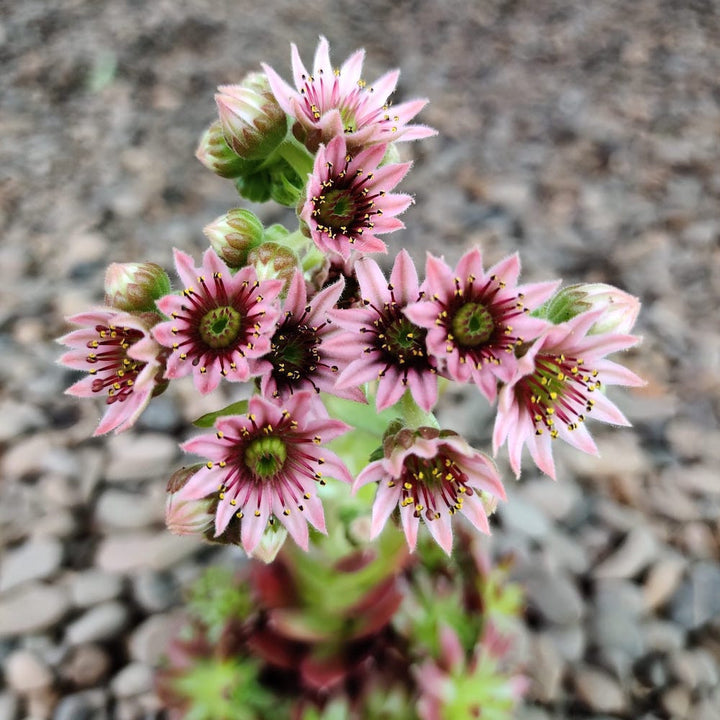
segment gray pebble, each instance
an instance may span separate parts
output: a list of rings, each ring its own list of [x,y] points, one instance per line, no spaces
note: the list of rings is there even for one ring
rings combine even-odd
[[[109,601],[92,607],[66,627],[65,641],[71,645],[79,645],[84,643],[105,641],[117,637],[125,628],[129,619],[129,612],[127,607],[118,601]]]
[[[127,665],[114,676],[110,683],[110,687],[114,695],[119,698],[131,698],[146,693],[152,689],[153,685],[153,674],[151,669],[145,664],[138,662],[134,662]]]
[[[579,698],[589,709],[602,712],[615,713],[623,713],[627,705],[627,701],[620,686],[614,679],[604,672],[594,668],[582,667],[575,672],[574,681]]]
[[[57,572],[61,564],[63,553],[63,548],[60,542],[51,538],[32,540],[4,554],[0,566],[0,592],[4,592],[29,580],[38,580],[50,577]]]
[[[64,696],[57,705],[52,716],[53,720],[101,720],[107,717],[105,708],[108,702],[108,695],[106,690],[97,688]]]
[[[128,643],[130,657],[134,660],[148,666],[154,667],[158,666],[165,655],[172,639],[178,636],[180,630],[188,619],[183,611],[177,611],[173,613],[152,615],[134,629]]]
[[[60,668],[60,673],[64,680],[77,688],[89,688],[99,683],[107,674],[111,666],[111,659],[103,648],[96,644],[82,644],[72,649]]]
[[[598,578],[633,578],[657,557],[657,542],[655,537],[649,529],[643,526],[637,526],[628,533],[619,547],[607,558],[594,568],[593,575]]]
[[[14,652],[7,658],[4,664],[4,674],[9,687],[20,695],[32,694],[50,687],[53,682],[53,673],[39,655],[30,651],[21,649]]]
[[[64,617],[70,606],[70,601],[67,593],[64,588],[56,585],[46,585],[31,581],[0,597],[0,638],[38,632],[42,631],[53,626]]]
[[[569,578],[562,573],[551,573],[547,569],[538,566],[534,567],[530,566],[522,574],[520,580],[525,586],[528,600],[548,622],[563,625],[578,623],[584,613],[584,604],[578,590]]]
[[[91,568],[72,575],[67,582],[71,599],[76,607],[85,608],[118,598],[123,592],[123,578],[119,575]]]
[[[17,697],[14,693],[7,691],[0,691],[0,720],[16,720],[19,708],[19,702]]]

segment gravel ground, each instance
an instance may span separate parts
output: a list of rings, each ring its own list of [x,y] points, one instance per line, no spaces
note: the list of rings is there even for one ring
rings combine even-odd
[[[717,327],[720,280],[720,16],[713,0],[574,3],[550,0],[359,3],[319,0],[302,8],[291,0],[245,1],[27,0],[0,5],[0,224],[4,233],[0,249],[0,527],[4,548],[0,570],[0,720],[146,719],[161,714],[151,687],[152,670],[176,625],[182,589],[208,560],[207,551],[162,531],[164,479],[179,461],[176,441],[186,436],[188,420],[218,406],[181,382],[152,405],[132,434],[90,440],[99,408],[62,395],[73,376],[53,363],[60,351],[52,339],[67,331],[62,318],[100,301],[103,270],[109,261],[152,260],[169,267],[171,245],[199,254],[203,225],[237,203],[231,186],[208,173],[192,157],[198,136],[214,116],[214,86],[236,80],[264,59],[288,77],[290,40],[309,60],[320,32],[329,37],[336,62],[364,45],[369,80],[396,65],[402,69],[399,100],[421,95],[432,100],[421,119],[441,131],[439,137],[405,149],[416,165],[402,187],[417,199],[405,217],[409,229],[390,243],[406,245],[418,261],[430,247],[453,261],[471,244],[480,243],[489,262],[519,248],[526,279],[607,280],[643,298],[639,328],[645,342],[625,359],[649,383],[645,389],[614,396],[635,425],[634,431],[596,428],[601,459],[560,451],[558,483],[527,470],[499,514],[493,541],[499,551],[514,550],[528,595],[525,649],[532,684],[527,706],[518,715],[529,720],[592,718],[715,720],[720,717],[720,427],[720,334]],[[487,445],[492,416],[477,394],[452,393],[443,410],[448,424]],[[284,213],[262,209],[266,221],[282,221]]]

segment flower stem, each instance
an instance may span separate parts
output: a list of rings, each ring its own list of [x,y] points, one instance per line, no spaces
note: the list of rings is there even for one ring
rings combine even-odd
[[[433,413],[427,413],[420,408],[414,400],[410,391],[408,389],[404,394],[400,401],[399,405],[404,423],[409,427],[415,428],[423,426],[427,426],[439,429],[439,424]]]
[[[313,156],[307,151],[305,147],[289,133],[283,141],[274,152],[287,162],[299,176],[304,183],[307,179],[307,175],[313,171]]]

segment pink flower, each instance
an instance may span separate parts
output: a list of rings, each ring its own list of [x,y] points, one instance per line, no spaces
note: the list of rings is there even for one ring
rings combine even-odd
[[[450,555],[452,547],[452,516],[459,511],[481,532],[490,533],[485,503],[492,504],[494,498],[505,499],[505,492],[494,464],[488,457],[472,448],[463,438],[451,431],[422,427],[415,430],[405,428],[384,441],[385,458],[370,463],[358,476],[352,489],[356,490],[369,482],[379,482],[373,507],[371,523],[371,534],[374,538],[380,533],[393,510],[399,506],[400,517],[409,547],[414,550],[421,518],[437,543]]]
[[[208,393],[217,386],[221,377],[234,381],[246,381],[251,375],[263,372],[269,366],[253,362],[253,373],[248,361],[260,357],[270,350],[270,341],[279,312],[273,303],[284,284],[279,280],[258,281],[254,267],[241,268],[234,276],[211,248],[204,253],[202,268],[195,268],[191,256],[175,249],[175,261],[178,274],[186,287],[181,294],[167,295],[157,301],[158,308],[173,319],[157,325],[152,331],[158,342],[171,349],[165,376],[172,379],[193,373],[195,384],[202,393]]]
[[[426,349],[425,340],[426,331],[413,323],[403,313],[404,308],[421,297],[416,270],[409,254],[402,249],[397,256],[388,283],[378,265],[369,258],[360,259],[355,266],[363,307],[337,310],[331,315],[345,331],[329,341],[330,349],[350,362],[337,379],[338,388],[357,387],[371,380],[379,380],[376,398],[377,409],[382,410],[398,402],[408,388],[416,403],[428,413],[437,400],[437,379],[435,366]]]
[[[329,347],[326,341],[335,331],[328,313],[340,298],[345,282],[337,282],[318,293],[308,302],[306,287],[302,273],[298,271],[293,276],[284,304],[282,317],[272,338],[270,352],[263,358],[272,365],[272,370],[262,376],[261,392],[264,396],[285,398],[299,390],[313,390],[318,393],[323,391],[364,403],[364,395],[357,389],[341,390],[335,387],[339,371],[347,363]]]
[[[388,194],[400,181],[410,168],[410,163],[390,164],[377,168],[385,153],[386,145],[377,145],[352,156],[347,151],[344,137],[340,136],[331,140],[327,146],[320,147],[315,159],[313,172],[307,184],[307,196],[301,212],[301,219],[306,222],[316,245],[325,252],[337,252],[346,260],[353,249],[362,252],[386,252],[386,245],[377,235],[403,228],[404,224],[395,217],[411,204],[412,198],[405,194]]]
[[[246,415],[222,416],[215,421],[216,433],[198,436],[188,441],[182,446],[185,451],[209,458],[208,462],[194,474],[177,494],[178,500],[192,500],[217,495],[218,502],[215,520],[215,536],[229,530],[229,524],[239,521],[241,542],[248,555],[256,549],[269,522],[279,520],[302,549],[308,548],[308,522],[320,531],[325,532],[324,512],[315,485],[325,483],[325,474],[349,483],[352,479],[342,460],[321,445],[348,431],[348,426],[319,412],[313,393],[303,391],[290,396],[282,406],[255,395],[249,401],[249,409]]]
[[[542,283],[516,286],[521,264],[516,253],[506,258],[487,271],[483,269],[481,251],[476,247],[461,257],[455,272],[441,259],[428,254],[425,285],[427,295],[420,301],[405,308],[404,313],[411,321],[427,330],[427,346],[429,354],[442,360],[444,374],[458,382],[474,381],[491,403],[497,395],[497,380],[508,381],[514,372],[517,362],[515,354],[516,346],[535,338],[548,326],[547,322],[530,316],[529,312],[540,306],[557,288],[558,282]]]
[[[67,318],[69,322],[83,327],[67,334],[57,341],[73,349],[61,356],[59,362],[71,368],[88,372],[88,376],[72,385],[66,392],[79,397],[105,397],[106,411],[94,435],[100,435],[113,430],[120,432],[132,426],[149,402],[154,392],[160,389],[165,351],[153,340],[150,330],[159,315],[152,313],[131,314],[111,308],[103,308]]]
[[[631,347],[639,341],[638,337],[621,333],[587,334],[603,316],[603,311],[589,311],[581,314],[564,323],[550,327],[518,361],[514,376],[500,391],[493,441],[495,454],[507,439],[510,462],[516,475],[520,475],[522,447],[526,444],[535,463],[544,472],[555,479],[555,469],[552,453],[552,440],[559,437],[578,449],[591,454],[598,454],[597,448],[584,423],[586,416],[617,425],[630,425],[621,412],[601,391],[605,385],[641,386],[645,383],[631,371],[603,357],[610,353]]]
[[[419,139],[435,135],[436,131],[426,126],[406,124],[427,104],[427,99],[417,99],[390,108],[386,101],[394,90],[400,73],[396,70],[386,73],[369,88],[361,78],[364,50],[358,50],[337,70],[330,63],[328,41],[322,36],[316,50],[312,74],[307,71],[300,58],[296,45],[292,44],[292,66],[295,89],[282,80],[274,70],[265,64],[263,66],[273,92],[279,104],[287,114],[295,118],[306,134],[305,142],[312,151],[316,150],[319,143],[328,143],[333,137],[345,135],[351,148],[355,149],[373,144]]]

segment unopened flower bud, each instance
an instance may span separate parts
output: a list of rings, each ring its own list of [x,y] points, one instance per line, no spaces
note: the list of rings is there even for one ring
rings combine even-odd
[[[220,86],[215,98],[226,142],[236,154],[245,159],[258,159],[267,157],[283,140],[287,131],[287,119],[285,113],[277,102],[265,75],[261,73],[249,73],[241,84]]]
[[[239,268],[245,266],[247,262],[248,253],[262,242],[264,229],[259,219],[249,210],[242,208],[235,208],[206,226],[203,231],[218,256],[231,268]]]
[[[264,532],[260,542],[252,552],[250,556],[259,560],[267,564],[272,563],[285,542],[288,534],[286,528],[277,522],[269,526]]]
[[[264,242],[249,252],[246,264],[255,266],[258,279],[263,280],[278,278],[285,281],[285,288],[287,288],[299,264],[297,256],[292,250],[280,244],[272,242]]]
[[[110,307],[129,312],[148,311],[155,310],[155,301],[171,292],[170,280],[166,272],[157,264],[150,262],[143,263],[113,263],[107,268],[104,286],[106,295],[105,302]]]
[[[239,157],[227,144],[221,123],[216,121],[209,126],[200,139],[195,155],[205,167],[221,177],[228,178],[236,178],[253,169],[256,164]]]
[[[590,283],[573,285],[562,289],[545,305],[544,316],[555,324],[567,321],[584,312],[591,311],[604,311],[602,316],[591,328],[587,334],[616,333],[630,333],[640,310],[640,303],[637,297],[631,295],[611,285],[603,283]]]
[[[166,526],[173,534],[182,535],[192,535],[204,537],[214,524],[214,514],[212,510],[212,497],[203,498],[194,500],[179,499],[178,494],[196,472],[203,466],[194,464],[193,466],[180,468],[169,478],[167,486],[166,511]]]

